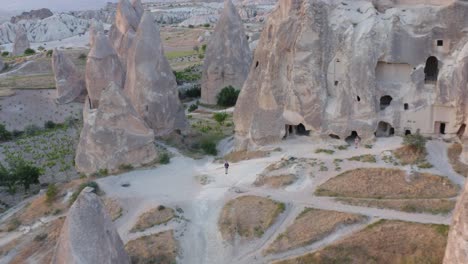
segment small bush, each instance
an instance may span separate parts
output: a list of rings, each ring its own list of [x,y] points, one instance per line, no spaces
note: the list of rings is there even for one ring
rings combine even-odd
[[[78,59],[83,60],[85,60],[87,57],[87,55],[83,53],[81,53],[78,57]]]
[[[330,155],[335,153],[335,152],[334,150],[326,149],[318,149],[314,152],[318,154],[319,153],[323,153],[328,154]]]
[[[233,86],[228,86],[224,88],[223,88],[219,94],[217,96],[217,104],[224,107],[230,107],[235,105],[240,92],[240,90],[236,90]]]
[[[200,85],[195,85],[191,88],[186,90],[184,93],[185,96],[191,98],[199,98],[201,95],[201,89]]]
[[[26,55],[32,55],[36,53],[36,51],[34,49],[28,48],[24,51],[25,56]]]
[[[228,115],[227,113],[223,112],[218,112],[213,114],[213,119],[217,121],[217,122],[221,124],[227,119]]]
[[[189,25],[188,28],[194,28],[194,25]]]
[[[26,126],[24,130],[25,135],[30,136],[34,136],[38,134],[42,130],[39,127],[33,124]]]
[[[83,189],[87,187],[90,187],[94,189],[94,193],[97,193],[99,190],[98,184],[95,182],[88,182],[86,183],[82,183],[78,188],[72,195],[70,198],[69,203],[70,206],[74,203]]]
[[[122,171],[128,171],[133,169],[134,168],[133,165],[129,164],[122,164],[120,165],[119,166],[119,170]]]
[[[192,112],[198,109],[198,105],[194,104],[191,104],[188,110],[190,112]]]
[[[217,155],[216,143],[212,140],[208,139],[206,139],[201,142],[201,148],[204,152],[205,154],[209,155],[213,155],[213,156]]]
[[[204,59],[204,55],[202,54],[198,54],[198,58],[200,59]]]
[[[46,200],[48,203],[52,203],[57,197],[58,193],[58,189],[56,185],[52,183],[53,184],[49,184],[46,193]]]
[[[53,54],[53,50],[48,50],[46,54],[46,56],[51,57]]]
[[[426,139],[421,135],[419,134],[409,134],[411,135],[406,135],[403,140],[403,145],[409,146],[414,148],[418,151],[420,152],[424,152],[425,150]]]
[[[11,132],[7,130],[4,124],[0,124],[0,141],[6,141],[11,140],[13,136]]]
[[[47,120],[44,124],[44,128],[47,129],[53,129],[55,128],[57,124],[50,120],[48,122]]]
[[[209,23],[205,23],[203,26],[206,28],[209,28],[210,26],[210,24]]]
[[[2,57],[6,57],[10,55],[10,52],[6,51],[2,52],[1,55]]]
[[[207,45],[205,44],[203,44],[201,48],[202,52],[205,53],[206,51]]]
[[[43,51],[46,49],[42,46],[39,46],[38,49],[39,51]]]
[[[161,205],[160,205],[157,207],[158,211],[161,211],[165,209],[165,206]]]
[[[163,152],[159,158],[160,165],[161,164],[169,164],[170,162],[170,157],[168,153],[164,152],[164,154]]]

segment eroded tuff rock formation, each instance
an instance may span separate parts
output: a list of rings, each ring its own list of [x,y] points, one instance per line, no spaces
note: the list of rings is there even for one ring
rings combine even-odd
[[[123,68],[126,69],[127,57],[128,50],[131,46],[141,19],[142,12],[143,6],[142,8],[141,0],[133,0],[131,4],[128,0],[120,0],[117,7],[115,22],[112,26],[109,33],[109,37],[121,61]]]
[[[90,41],[90,45],[91,47],[94,45],[94,41],[98,33],[104,33],[104,28],[102,22],[94,19],[92,19],[91,24],[89,29]]]
[[[124,94],[120,86],[112,82],[103,92],[97,109],[91,109],[88,100],[86,100],[83,112],[83,117],[84,123],[76,153],[75,164],[78,171],[88,174],[96,172],[102,169],[106,169],[110,172],[114,172],[118,170],[121,165],[126,165],[130,164],[136,166],[147,164],[153,162],[157,157],[156,150],[154,144],[154,133],[139,116],[128,99]]]
[[[76,100],[83,101],[86,94],[85,80],[81,73],[77,69],[71,60],[61,51],[57,49],[54,49],[52,60],[52,67],[54,74],[56,85],[57,96],[56,101],[60,104],[64,104],[69,103]]]
[[[16,33],[15,40],[13,46],[12,55],[15,56],[23,55],[26,49],[30,48],[30,43],[27,36],[26,32],[22,26],[17,26],[16,29]]]
[[[20,15],[12,17],[10,20],[11,23],[16,23],[21,20],[41,20],[49,17],[53,15],[53,13],[49,10],[51,9],[43,8],[42,9],[32,10],[28,12],[24,12]]]
[[[178,97],[178,93],[176,80],[168,61],[164,55],[159,29],[154,23],[154,17],[149,13],[144,13],[132,46],[128,53],[128,61],[125,91],[139,114],[154,131],[157,136],[165,135],[170,133],[175,130],[185,131],[187,125],[184,109]]]
[[[125,72],[121,65],[120,61],[117,54],[107,36],[98,32],[94,39],[93,45],[87,57],[86,74],[86,85],[92,108],[97,108],[101,96],[101,92],[113,81],[118,87],[123,87],[124,84]]]
[[[392,1],[393,9],[386,9],[389,1],[313,0],[281,0],[268,19],[256,50],[248,78],[242,90],[235,110],[236,140],[238,150],[278,141],[292,133],[351,140],[357,136],[364,140],[370,140],[377,136],[389,136],[396,134],[420,133],[426,135],[463,136],[467,117],[467,69],[466,65],[468,36],[463,30],[468,24],[468,5],[462,1],[434,1],[408,0]]]
[[[461,195],[458,199],[453,215],[452,225],[450,229],[444,260],[443,264],[449,264],[468,263],[468,181],[465,185],[464,190]]]
[[[130,258],[126,252],[122,241],[118,234],[99,197],[92,192],[93,188],[87,187],[81,193],[70,209],[61,231],[59,240],[52,263],[55,264],[78,264],[91,263],[114,264],[131,264]]]
[[[242,21],[235,7],[230,0],[224,1],[224,9],[209,41],[207,47],[202,76],[202,102],[209,104],[217,104],[216,98],[222,88],[231,85],[237,89],[241,89],[247,77],[252,58],[247,38],[245,34]]]

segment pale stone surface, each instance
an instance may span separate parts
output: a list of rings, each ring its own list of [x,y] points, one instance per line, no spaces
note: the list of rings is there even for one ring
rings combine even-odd
[[[57,264],[83,264],[90,263],[113,264],[131,264],[130,258],[126,252],[122,241],[110,218],[107,214],[100,198],[92,192],[93,188],[85,187],[80,194],[70,209],[61,231],[58,243],[52,263]]]
[[[94,42],[95,39],[98,33],[104,33],[104,28],[102,22],[94,19],[92,19],[90,29],[89,27],[90,42],[90,46],[93,46]]]
[[[344,140],[355,131],[364,142],[372,140],[376,131],[378,135],[394,133],[399,135],[419,132],[424,135],[440,135],[452,138],[467,121],[466,94],[468,90],[465,60],[468,56],[465,45],[468,36],[462,29],[468,25],[468,6],[459,2],[447,1],[396,1],[394,6],[382,13],[369,1],[356,1],[289,0],[279,2],[267,21],[257,46],[248,78],[241,92],[234,114],[236,128],[236,145],[238,150],[276,142],[288,135],[289,125],[297,126],[301,123],[311,136],[327,138],[332,135]],[[384,103],[386,98],[390,98],[391,102]],[[436,62],[431,68],[431,60]]]
[[[30,43],[28,39],[27,34],[23,27],[19,25],[17,26],[16,27],[16,35],[13,48],[12,55],[15,56],[23,55],[26,49],[30,48]]]
[[[154,133],[139,116],[133,107],[130,101],[125,96],[122,89],[113,82],[107,89],[102,92],[102,96],[97,109],[90,109],[88,100],[86,100],[83,112],[83,117],[84,123],[76,153],[75,163],[78,171],[88,174],[96,172],[102,169],[107,169],[110,173],[118,171],[120,165],[131,165],[136,167],[153,162],[158,157],[154,143]]]
[[[56,101],[60,104],[64,104],[72,102],[76,100],[83,101],[86,94],[86,90],[84,77],[82,75],[76,68],[72,61],[60,50],[54,48],[52,59],[52,67],[54,74],[56,85],[57,97]]]
[[[112,81],[118,86],[123,88],[125,73],[121,65],[117,54],[111,44],[107,36],[101,33],[97,33],[92,47],[87,57],[86,72],[86,85],[92,108],[97,108],[100,98],[102,90],[109,86]]]
[[[201,99],[203,103],[212,104],[217,104],[216,98],[222,88],[231,85],[237,89],[241,89],[247,77],[252,59],[252,55],[249,46],[242,21],[235,7],[230,0],[226,0],[224,4],[224,8],[216,25],[213,33],[208,42],[202,75],[202,95]]]
[[[141,19],[142,7],[140,0],[136,0],[132,1],[133,5],[127,0],[120,0],[117,7],[115,22],[112,26],[109,33],[109,37],[121,61],[122,66],[125,70],[126,68],[128,50],[131,46]]]
[[[465,185],[464,190],[459,198],[453,214],[453,218],[451,227],[449,233],[448,241],[443,264],[451,264],[468,263],[468,181]]]
[[[175,130],[185,131],[187,126],[184,109],[178,97],[178,92],[175,77],[169,64],[164,54],[159,29],[154,23],[154,17],[149,13],[145,13],[139,27],[132,46],[128,53],[128,64],[127,77],[125,87],[125,91],[139,114],[154,131],[157,136],[165,135],[170,133]]]

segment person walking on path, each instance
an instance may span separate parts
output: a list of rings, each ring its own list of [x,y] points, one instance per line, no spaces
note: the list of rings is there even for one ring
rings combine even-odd
[[[225,174],[228,174],[229,163],[226,161],[225,160],[224,166],[225,170]]]
[[[356,150],[359,146],[360,141],[359,137],[356,137],[354,141],[355,145]]]

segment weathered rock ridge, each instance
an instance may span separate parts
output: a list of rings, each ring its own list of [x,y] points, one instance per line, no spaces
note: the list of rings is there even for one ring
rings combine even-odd
[[[113,172],[118,171],[120,166],[130,164],[135,167],[153,162],[157,157],[154,141],[154,133],[139,116],[128,99],[124,94],[122,88],[112,82],[103,92],[97,109],[91,109],[88,101],[85,102],[83,113],[83,117],[84,123],[76,153],[75,164],[78,171],[90,174],[105,169],[109,172]]]
[[[92,192],[93,188],[87,187],[81,193],[70,209],[61,231],[59,240],[52,263],[55,264],[81,264],[90,263],[113,264],[131,264],[130,258],[126,252],[122,241],[110,218],[107,214],[103,205],[99,197]]]
[[[381,4],[389,1],[376,1],[377,7],[370,1],[281,0],[268,19],[255,52],[253,63],[235,109],[236,145],[239,150],[276,142],[292,133],[305,134],[327,138],[350,139],[357,136],[366,141],[378,136],[388,136],[396,134],[420,133],[426,135],[463,136],[468,111],[466,107],[467,82],[466,67],[468,35],[461,30],[468,25],[468,5],[458,1],[430,1],[425,5],[418,5],[425,1],[397,1],[392,8],[380,13]]]
[[[16,34],[15,41],[14,41],[12,54],[15,56],[23,55],[26,49],[30,48],[30,43],[27,36],[26,32],[22,26],[17,26],[16,29]]]
[[[33,10],[32,10],[28,12],[24,12],[20,15],[12,17],[10,20],[11,23],[16,23],[21,20],[39,20],[44,19],[53,15],[53,14],[50,10],[46,8],[41,8],[43,9]]]
[[[242,21],[235,7],[230,0],[225,0],[224,9],[221,15],[207,46],[206,54],[203,67],[202,80],[202,94],[201,98],[202,102],[209,104],[217,104],[216,98],[222,88],[231,85],[237,89],[241,89],[248,74],[252,56],[244,30]]]
[[[57,49],[54,49],[52,60],[52,67],[54,74],[56,84],[57,96],[56,101],[60,104],[64,104],[69,103],[76,100],[83,101],[86,94],[86,89],[84,77],[82,75],[77,69],[71,60],[61,51]]]
[[[124,84],[125,72],[121,65],[117,54],[107,36],[98,32],[93,39],[93,45],[87,57],[86,72],[86,85],[92,108],[97,108],[101,95],[102,90],[109,86],[112,81],[119,87],[123,87]]]
[[[175,130],[185,131],[187,126],[184,109],[178,97],[178,93],[176,80],[168,61],[165,57],[158,27],[154,23],[154,17],[149,13],[145,13],[142,19],[135,37],[132,46],[128,52],[127,74],[126,78],[125,91],[139,114],[154,131],[157,136],[167,135]]]

